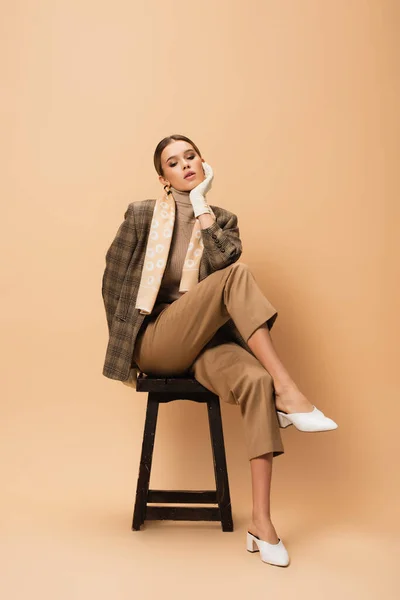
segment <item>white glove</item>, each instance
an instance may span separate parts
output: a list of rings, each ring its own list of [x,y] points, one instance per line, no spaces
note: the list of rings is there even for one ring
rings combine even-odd
[[[205,179],[189,192],[189,198],[192,204],[194,210],[194,214],[196,218],[200,215],[207,213],[212,214],[211,209],[207,202],[205,197],[206,193],[210,190],[212,185],[212,181],[214,177],[213,171],[210,165],[205,162],[202,163],[205,175]]]

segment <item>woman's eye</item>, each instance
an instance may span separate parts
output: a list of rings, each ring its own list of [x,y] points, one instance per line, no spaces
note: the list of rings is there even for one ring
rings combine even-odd
[[[172,167],[176,166],[177,163],[169,163],[169,166]],[[195,155],[194,155],[187,157],[191,160],[193,160],[195,157]]]

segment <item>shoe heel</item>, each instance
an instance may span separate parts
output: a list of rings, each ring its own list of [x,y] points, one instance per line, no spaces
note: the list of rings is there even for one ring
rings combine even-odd
[[[247,550],[250,552],[255,552],[259,551],[258,547],[252,535],[248,532],[247,535]]]
[[[278,411],[277,412],[277,413],[279,424],[281,428],[285,428],[292,424],[292,423],[282,412]]]

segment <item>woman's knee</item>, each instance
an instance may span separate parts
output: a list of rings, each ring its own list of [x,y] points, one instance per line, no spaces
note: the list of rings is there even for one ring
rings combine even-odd
[[[222,270],[221,275],[223,271],[223,277],[225,281],[225,288],[229,291],[233,285],[239,284],[243,277],[247,277],[248,274],[251,273],[250,268],[246,263],[236,262],[229,265]]]
[[[231,264],[227,267],[226,268],[231,270],[234,271],[245,271],[250,270],[249,264],[237,261]]]

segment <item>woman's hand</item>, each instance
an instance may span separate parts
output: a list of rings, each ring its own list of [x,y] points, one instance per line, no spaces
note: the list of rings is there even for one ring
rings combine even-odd
[[[214,176],[212,168],[208,163],[204,162],[202,163],[205,175],[205,179],[189,192],[189,198],[192,204],[194,212],[196,219],[200,214],[209,213],[211,214],[211,210],[205,198],[206,193],[211,189]]]

